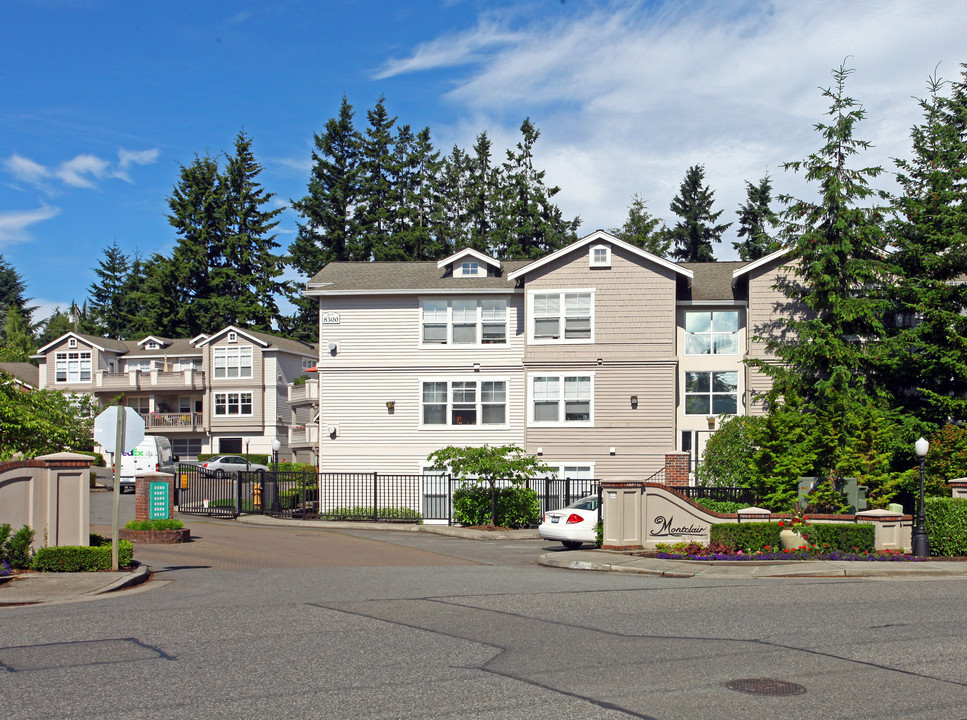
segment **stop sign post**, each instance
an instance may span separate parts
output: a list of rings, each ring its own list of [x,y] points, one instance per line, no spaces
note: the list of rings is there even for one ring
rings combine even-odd
[[[112,453],[114,461],[114,492],[112,534],[112,569],[117,571],[119,566],[118,532],[119,499],[120,491],[121,453],[133,450],[144,439],[145,427],[144,419],[131,407],[111,406],[97,416],[94,423],[94,440],[107,451]]]

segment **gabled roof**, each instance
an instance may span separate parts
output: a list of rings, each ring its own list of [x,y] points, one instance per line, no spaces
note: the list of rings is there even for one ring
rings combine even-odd
[[[273,347],[290,352],[306,355],[316,355],[316,347],[311,344],[258,331],[244,329],[231,325],[211,335],[199,343],[199,346],[210,344],[231,332],[237,333],[263,348]]]
[[[61,336],[42,347],[36,353],[42,354],[52,347],[71,337],[73,337],[101,351],[107,350],[120,353],[126,353],[132,346],[125,342],[108,338],[93,336],[71,331]]]
[[[441,268],[447,267],[461,260],[465,257],[471,257],[477,260],[497,269],[501,269],[501,264],[499,260],[495,259],[471,248],[466,248],[438,262],[436,267]]]
[[[679,291],[679,300],[687,300],[694,303],[709,302],[726,302],[745,301],[745,296],[737,290],[733,281],[734,272],[746,263],[736,261],[717,261],[713,262],[689,263],[679,264],[693,272],[693,278],[686,288],[682,282]]]
[[[650,253],[620,239],[602,230],[598,230],[540,259],[532,261],[514,272],[507,275],[509,281],[533,272],[565,255],[572,253],[594,242],[607,242],[641,258],[689,278],[692,278],[692,271],[682,266]]]
[[[396,294],[411,294],[440,292],[505,293],[514,291],[515,284],[509,281],[506,271],[516,270],[530,262],[526,260],[508,260],[501,263],[501,270],[495,275],[480,276],[468,284],[468,278],[455,278],[435,261],[384,261],[374,262],[356,261],[334,262],[327,265],[310,280],[304,292],[306,296]]]
[[[149,335],[141,340],[136,344],[140,347],[152,341],[162,346],[162,347],[166,347],[172,344],[173,339],[160,337],[160,336]]]
[[[783,248],[752,262],[744,265],[736,269],[733,273],[733,280],[754,270],[767,265],[787,254],[791,252],[791,248]]]

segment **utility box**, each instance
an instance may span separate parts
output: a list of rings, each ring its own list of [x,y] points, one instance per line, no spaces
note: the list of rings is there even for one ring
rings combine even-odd
[[[845,502],[849,507],[847,511],[853,513],[866,510],[867,506],[866,493],[869,487],[858,485],[857,478],[839,478],[835,483],[834,489],[845,496]],[[828,481],[828,478],[814,477],[804,477],[799,479],[798,488],[798,500],[800,507],[804,507],[808,502],[807,495],[820,484]]]

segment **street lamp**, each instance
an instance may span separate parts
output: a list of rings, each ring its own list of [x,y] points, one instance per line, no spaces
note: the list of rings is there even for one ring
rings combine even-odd
[[[915,449],[919,459],[919,500],[916,517],[916,523],[912,535],[912,547],[913,555],[917,557],[929,557],[930,553],[928,537],[925,526],[924,481],[924,468],[925,458],[929,449],[929,442],[921,436],[915,444]]]
[[[278,470],[278,454],[281,447],[281,444],[278,438],[273,438],[271,445],[272,446],[274,471],[277,472]]]

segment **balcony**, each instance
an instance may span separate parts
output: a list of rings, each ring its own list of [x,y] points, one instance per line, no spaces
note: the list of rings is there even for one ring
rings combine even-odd
[[[308,424],[304,426],[290,426],[288,429],[288,444],[290,448],[298,446],[307,446],[314,447],[318,444],[319,434],[319,428],[318,424]]]
[[[140,415],[145,420],[146,430],[150,432],[200,432],[204,430],[203,413],[149,413]]]
[[[309,402],[317,404],[319,395],[318,388],[318,380],[313,379],[299,385],[288,384],[288,402],[291,404],[303,404]]]
[[[96,390],[141,390],[159,388],[182,390],[203,390],[205,386],[205,372],[188,368],[187,370],[169,371],[149,370],[151,371],[133,370],[122,372],[111,372],[99,370],[94,373],[94,386]]]

